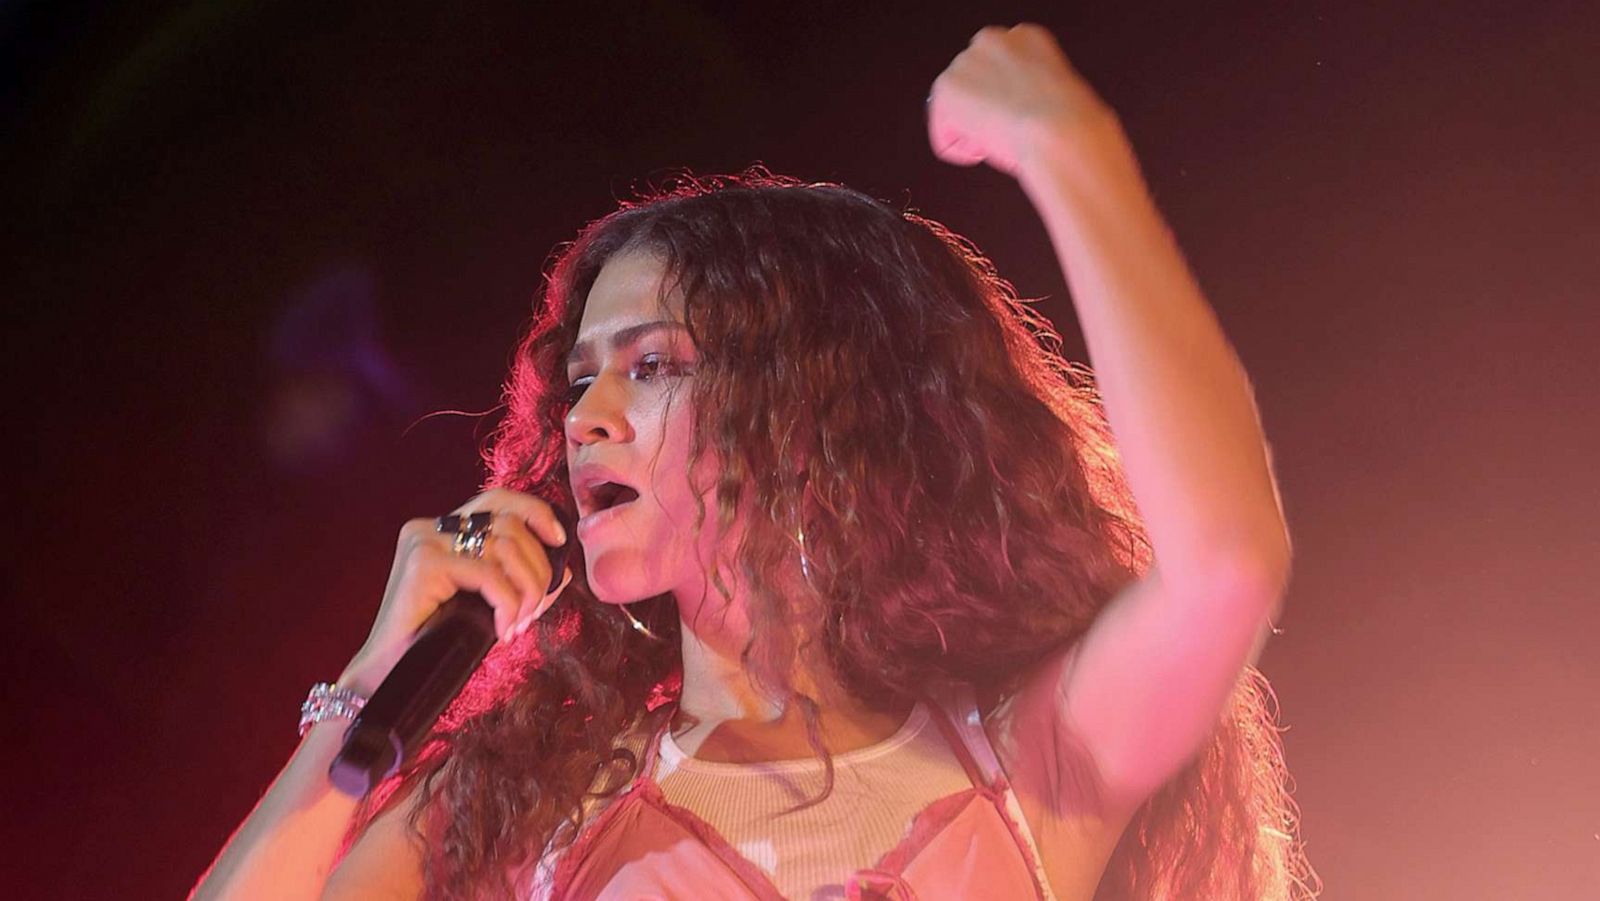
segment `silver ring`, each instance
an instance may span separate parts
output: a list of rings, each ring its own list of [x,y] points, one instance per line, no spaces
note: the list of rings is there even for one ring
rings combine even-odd
[[[483,555],[487,539],[492,531],[493,513],[481,511],[464,517],[454,514],[440,517],[436,524],[436,532],[453,535],[452,552],[457,555],[480,559]]]

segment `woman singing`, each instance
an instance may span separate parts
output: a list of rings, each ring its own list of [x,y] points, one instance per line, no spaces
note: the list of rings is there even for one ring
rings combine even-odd
[[[294,757],[197,888],[197,897],[804,898],[1302,899],[1316,882],[1300,848],[1264,679],[1251,666],[1278,611],[1290,570],[1290,546],[1248,380],[1150,199],[1120,125],[1042,28],[985,28],[934,82],[928,108],[930,145],[943,161],[989,165],[1016,178],[1045,223],[1068,281],[1095,375],[1061,360],[1056,332],[1022,303],[981,254],[940,225],[839,186],[806,184],[761,173],[683,184],[594,221],[559,258],[507,382],[508,413],[489,454],[492,487],[445,518],[407,523],[373,632],[335,685],[349,703],[319,706]],[[451,726],[381,796],[361,805],[331,789],[326,776],[352,706],[374,690],[436,607],[465,588],[492,604],[504,659],[527,659],[497,702]],[[555,592],[545,547],[571,542],[571,567]],[[555,510],[582,517],[566,535]]]

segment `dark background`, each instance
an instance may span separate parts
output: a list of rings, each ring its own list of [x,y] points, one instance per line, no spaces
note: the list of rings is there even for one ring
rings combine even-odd
[[[8,476],[4,886],[9,897],[175,897],[185,892],[293,749],[296,709],[309,683],[335,675],[366,632],[402,520],[452,508],[478,485],[477,447],[495,417],[422,416],[442,409],[488,412],[550,249],[641,183],[682,165],[707,174],[762,161],[781,172],[845,183],[919,208],[972,238],[1062,326],[1075,359],[1083,348],[1043,231],[1017,188],[994,172],[939,165],[925,146],[922,101],[931,80],[981,24],[1042,21],[1125,119],[1155,190],[1255,381],[1298,551],[1284,629],[1262,661],[1279,692],[1310,854],[1334,899],[1600,898],[1600,600],[1596,593],[1600,239],[1600,11],[1581,3],[936,4],[872,3],[342,4],[232,0],[206,3],[3,3],[4,289]]]

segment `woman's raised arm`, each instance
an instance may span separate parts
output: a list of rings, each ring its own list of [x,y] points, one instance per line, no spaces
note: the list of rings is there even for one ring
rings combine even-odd
[[[1070,656],[1062,657],[1021,696],[1014,716],[1053,727],[1088,751],[1099,771],[1105,802],[1129,810],[1176,773],[1212,734],[1223,705],[1277,613],[1290,568],[1290,544],[1251,390],[1244,371],[1151,199],[1130,147],[1114,114],[1072,68],[1051,34],[1036,25],[984,29],[935,81],[929,104],[929,140],[939,157],[959,165],[985,162],[1016,177],[1042,218],[1064,271],[1125,471],[1153,547],[1155,567],[1108,605]]]

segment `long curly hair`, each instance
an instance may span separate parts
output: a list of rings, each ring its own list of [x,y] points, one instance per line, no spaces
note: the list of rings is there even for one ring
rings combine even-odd
[[[715,515],[725,527],[740,509],[753,512],[741,543],[717,561],[711,584],[728,600],[722,566],[733,567],[747,584],[753,637],[743,655],[750,670],[816,715],[815,699],[801,697],[782,681],[797,654],[826,661],[852,696],[874,709],[895,710],[941,686],[968,684],[991,703],[1005,698],[1030,671],[1080,638],[1112,595],[1149,569],[1151,557],[1090,372],[1062,359],[1059,334],[1022,299],[975,247],[939,224],[838,185],[802,183],[756,168],[737,176],[678,179],[592,223],[554,256],[533,321],[518,349],[505,389],[506,417],[485,451],[492,483],[530,492],[573,510],[563,442],[567,391],[563,360],[574,343],[587,294],[604,264],[620,252],[649,251],[664,262],[700,359],[686,389],[696,412],[691,454],[714,453],[719,463]],[[594,601],[576,557],[573,584],[520,644],[497,652],[457,710],[444,720],[428,751],[367,804],[351,835],[384,809],[411,798],[411,827],[424,837],[427,896],[461,898],[506,894],[543,852],[572,841],[588,800],[613,794],[635,777],[639,761],[620,742],[681,688],[679,626],[673,599],[664,594],[631,607],[659,640],[644,635],[614,606]],[[1248,667],[1202,753],[1137,811],[1103,875],[1096,899],[1301,899],[1315,896],[1315,877],[1303,853],[1267,681]],[[797,527],[804,530],[814,606],[787,601],[770,574],[798,567]]]

